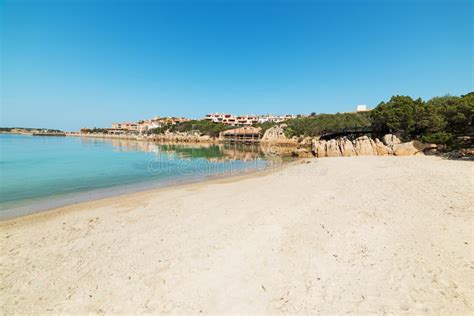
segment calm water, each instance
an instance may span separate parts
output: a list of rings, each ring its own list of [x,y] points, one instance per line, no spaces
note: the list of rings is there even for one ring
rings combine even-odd
[[[46,137],[0,134],[0,219],[9,218],[42,210],[96,198],[171,184],[183,181],[199,180],[208,176],[235,173],[265,168],[267,161],[259,148],[216,145],[191,146],[187,145],[158,145],[153,143],[114,139],[103,139],[68,137]]]

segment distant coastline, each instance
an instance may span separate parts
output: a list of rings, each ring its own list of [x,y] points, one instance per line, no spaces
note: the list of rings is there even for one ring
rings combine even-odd
[[[27,135],[31,135],[40,133],[49,134],[64,134],[65,132],[61,130],[56,129],[44,128],[37,128],[15,127],[0,127],[0,134],[12,134]]]
[[[474,91],[464,95],[435,97],[426,101],[405,96],[395,95],[371,109],[364,105],[357,106],[355,111],[331,114],[318,113],[279,116],[269,115],[236,115],[221,113],[212,113],[201,119],[191,119],[183,117],[156,117],[135,122],[113,123],[110,128],[81,128],[80,132],[65,132],[49,129],[15,128],[0,128],[0,132],[27,134],[39,133],[46,136],[71,136],[80,137],[143,140],[157,142],[184,143],[220,143],[224,142],[264,144],[281,147],[295,147],[294,155],[301,157],[322,157],[364,155],[389,155],[397,152],[406,155],[418,154],[428,150],[433,154],[457,152],[462,156],[474,156]],[[381,140],[394,138],[405,148],[401,151],[393,151],[392,144]]]

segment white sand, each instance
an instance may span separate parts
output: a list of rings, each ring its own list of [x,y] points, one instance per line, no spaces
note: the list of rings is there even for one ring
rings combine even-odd
[[[355,157],[351,158],[328,158],[292,166],[267,175],[214,181],[147,192],[87,203],[0,223],[1,257],[0,313],[132,313],[158,312],[195,313],[294,313],[439,313],[472,314],[474,298],[473,225],[473,162],[450,161],[432,157]]]

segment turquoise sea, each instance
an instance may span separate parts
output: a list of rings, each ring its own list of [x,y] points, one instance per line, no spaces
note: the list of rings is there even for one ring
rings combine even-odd
[[[129,140],[70,137],[49,137],[7,134],[0,134],[0,220],[88,200],[184,182],[200,180],[210,176],[225,175],[266,168],[267,164],[265,157],[258,147],[250,147],[231,145],[159,145],[155,143]]]

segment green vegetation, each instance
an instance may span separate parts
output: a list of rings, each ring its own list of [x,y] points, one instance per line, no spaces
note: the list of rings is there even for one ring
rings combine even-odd
[[[171,132],[191,132],[195,131],[202,135],[207,135],[213,137],[218,137],[220,132],[233,128],[236,128],[224,124],[201,120],[192,120],[187,122],[183,122],[175,125],[168,125],[155,129],[152,133],[159,134],[163,133],[168,130]]]
[[[418,139],[425,142],[431,142],[441,144],[456,145],[456,137],[473,133],[474,99],[474,93],[470,93],[460,97],[451,96],[437,97],[427,101],[419,99],[414,100],[407,96],[394,96],[387,103],[383,102],[378,105],[371,113],[373,130],[378,133],[394,133],[399,135],[406,140],[414,139]]]
[[[93,127],[95,128],[89,129],[90,130],[86,133],[95,133],[93,134],[98,133],[106,134],[108,133],[107,129],[103,128],[99,128]]]
[[[311,115],[307,117],[300,117],[287,120],[282,123],[269,122],[256,124],[254,126],[262,128],[262,134],[268,129],[274,126],[282,124],[288,125],[285,129],[285,133],[287,137],[304,137],[308,136],[313,137],[328,133],[341,132],[350,129],[371,129],[371,123],[370,116],[368,112],[363,113],[348,113],[326,114],[319,114],[311,113]]]
[[[286,135],[290,137],[313,136],[319,136],[329,133],[336,133],[351,130],[366,130],[377,136],[381,136],[388,133],[396,134],[406,140],[416,139],[425,142],[449,145],[454,148],[460,144],[456,138],[474,133],[473,119],[474,115],[474,92],[459,97],[451,96],[436,97],[427,101],[420,99],[413,99],[408,96],[394,96],[387,102],[382,102],[373,110],[368,112],[352,113],[322,114],[288,120],[283,123],[287,125],[285,129]],[[264,131],[277,124],[273,123],[258,124]]]
[[[423,135],[439,131],[443,127],[444,122],[440,116],[436,112],[433,106],[420,99],[413,100],[410,96],[394,96],[387,103],[382,102],[373,110],[371,114],[374,130],[384,133],[397,133],[402,137],[407,139],[418,138]]]
[[[255,127],[260,127],[261,129],[261,134],[263,135],[267,129],[268,129],[277,125],[283,124],[285,123],[264,122],[266,123],[260,123],[252,125]]]
[[[295,136],[317,136],[328,133],[340,132],[351,129],[370,129],[371,125],[371,121],[369,112],[364,112],[360,113],[348,113],[326,114],[321,114],[310,117],[298,118],[286,121],[287,127],[285,130],[285,134],[290,137]]]

